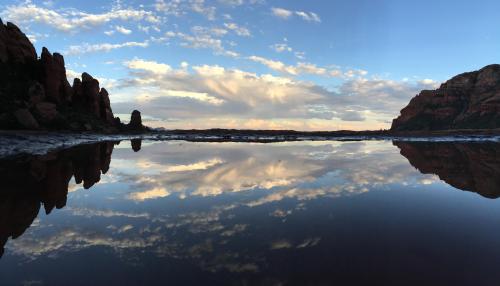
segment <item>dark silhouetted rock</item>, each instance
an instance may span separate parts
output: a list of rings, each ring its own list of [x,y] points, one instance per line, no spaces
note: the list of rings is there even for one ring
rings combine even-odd
[[[67,79],[64,57],[57,53],[51,54],[47,48],[43,47],[40,59],[37,59],[36,51],[26,36],[12,23],[3,24],[0,19],[0,129],[14,129],[21,128],[25,129],[91,131],[108,133],[126,129],[126,127],[115,119],[112,111],[109,94],[105,88],[101,89],[97,80],[87,73],[83,73],[81,79],[74,79],[72,87]]]
[[[129,124],[127,125],[127,129],[131,131],[142,131],[146,128],[142,125],[142,121],[141,114],[138,110],[134,110],[131,115],[131,118]]]
[[[90,113],[100,118],[100,100],[99,93],[100,91],[99,82],[87,73],[82,73],[82,94],[83,96],[85,109]]]
[[[109,95],[106,89],[105,88],[101,88],[101,90],[99,94],[100,102],[100,117],[110,124],[114,124],[114,116],[111,107],[110,102]]]
[[[500,128],[500,65],[489,65],[480,70],[459,75],[442,84],[438,90],[425,90],[411,100],[409,104],[401,111],[401,115],[393,121],[391,129],[392,131],[437,130],[462,129],[485,129]]]
[[[488,198],[496,198],[500,197],[500,143],[483,143],[479,144],[469,143],[448,143],[442,142],[438,143],[420,142],[393,142],[400,149],[400,153],[409,160],[409,162],[423,174],[436,174],[442,180],[454,187],[462,190],[474,192]]]
[[[36,104],[34,108],[36,112],[37,116],[38,115],[42,122],[50,122],[56,118],[58,114],[56,107],[56,104],[45,102],[41,102]]]
[[[45,99],[45,91],[43,86],[38,82],[32,82],[32,83],[28,90],[28,102],[30,107],[31,107],[41,102]]]
[[[67,79],[64,59],[63,56],[57,53],[51,54],[45,46],[42,50],[42,52],[40,61],[42,70],[41,81],[45,88],[45,94],[48,99],[56,103],[63,103],[71,101],[72,92],[71,87]]]
[[[0,19],[0,62],[24,63],[32,61],[36,61],[37,57],[36,51],[34,47],[26,36],[17,26],[12,23],[8,22],[5,26]]]
[[[25,129],[34,130],[39,129],[39,125],[35,118],[33,116],[28,109],[20,109],[16,111],[15,110],[14,115],[18,123],[21,127]]]

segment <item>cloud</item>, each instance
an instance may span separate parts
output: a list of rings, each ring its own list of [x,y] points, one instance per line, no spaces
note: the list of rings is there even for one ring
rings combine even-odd
[[[246,37],[251,36],[251,34],[249,30],[247,28],[243,27],[240,26],[235,23],[224,23],[224,26],[228,29],[234,31],[238,36],[242,36]]]
[[[291,18],[295,15],[306,21],[320,23],[321,19],[317,14],[313,12],[295,11],[288,10],[283,8],[279,8],[273,7],[271,10],[272,14],[277,17],[286,20]]]
[[[115,26],[116,31],[122,34],[127,35],[131,34],[132,32],[131,30],[124,28],[126,27],[120,26]]]
[[[215,20],[216,12],[216,7],[212,6],[205,6],[205,0],[190,0],[191,4],[191,8],[193,11],[203,15],[207,17],[208,20]]]
[[[305,20],[311,22],[321,22],[321,20],[319,16],[315,13],[311,12],[296,11],[295,14]]]
[[[208,29],[201,27],[194,27],[191,34],[187,34],[179,32],[174,32],[170,31],[165,34],[166,38],[173,38],[175,37],[181,39],[180,46],[193,49],[209,49],[213,51],[215,55],[222,55],[237,58],[235,57],[239,57],[239,53],[226,49],[223,45],[222,41],[219,37],[224,33],[220,30]]]
[[[57,30],[65,32],[73,32],[85,29],[89,30],[95,27],[101,26],[113,20],[130,21],[145,21],[153,23],[159,22],[159,18],[155,16],[152,12],[139,9],[113,9],[104,13],[96,14],[89,13],[73,9],[67,9],[55,10],[38,6],[30,1],[20,4],[7,6],[5,10],[0,15],[7,20],[20,24],[27,24],[34,23],[47,25]]]
[[[230,6],[240,6],[244,4],[246,2],[243,0],[218,0],[219,3]]]
[[[164,75],[172,71],[172,69],[170,65],[154,62],[156,61],[148,61],[140,59],[133,59],[135,60],[128,61],[124,63],[129,69],[137,70],[141,70],[153,73],[154,74]]]
[[[296,76],[302,74],[308,74],[324,76],[339,76],[342,74],[333,73],[331,70],[330,72],[325,68],[319,67],[314,64],[310,63],[300,62],[295,66],[287,65],[280,61],[272,60],[265,58],[257,56],[251,56],[247,58],[252,61],[260,63],[264,65],[273,70],[286,74]]]
[[[135,201],[143,201],[153,199],[161,198],[169,196],[171,194],[165,188],[161,187],[155,187],[149,190],[139,192],[135,192],[128,195],[128,198]]]
[[[432,81],[412,82],[378,79],[369,79],[358,76],[350,78],[344,77],[345,81],[332,90],[316,84],[287,77],[267,74],[257,74],[237,69],[228,69],[215,65],[186,65],[177,69],[162,63],[140,59],[124,62],[129,71],[129,76],[120,81],[118,88],[122,94],[130,94],[129,99],[115,105],[118,112],[122,109],[126,111],[133,106],[139,106],[143,113],[164,120],[163,124],[167,124],[187,128],[219,127],[234,128],[256,128],[327,129],[347,128],[360,129],[388,127],[388,123],[413,96],[423,89],[433,88],[436,84]],[[274,68],[290,75],[304,73],[328,76],[329,70],[304,63],[292,67],[272,62]],[[161,121],[153,124],[162,124]]]
[[[181,6],[181,5],[183,1],[181,0],[170,0],[166,2],[163,0],[156,0],[155,4],[154,5],[155,10],[159,12],[162,12],[168,15],[180,16],[184,14],[185,14],[185,12]]]
[[[126,47],[140,47],[144,48],[149,46],[149,41],[145,40],[147,41],[141,42],[129,42],[119,43],[115,44],[107,43],[94,44],[84,43],[80,45],[71,45],[64,53],[68,55],[76,55],[88,53],[103,52],[109,52],[109,51]]]
[[[279,44],[275,44],[270,46],[273,50],[279,53],[285,52],[292,52],[293,50],[292,48],[287,45],[289,44],[283,43]]]
[[[277,8],[273,7],[271,10],[274,16],[284,19],[286,19],[290,18],[293,14],[293,12],[292,11],[281,8]]]

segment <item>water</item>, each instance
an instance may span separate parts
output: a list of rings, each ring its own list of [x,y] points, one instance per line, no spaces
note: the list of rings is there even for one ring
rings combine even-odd
[[[44,155],[28,156],[0,160],[0,246],[5,245],[0,262],[0,285],[430,285],[497,285],[500,277],[497,267],[500,261],[500,201],[494,199],[500,196],[500,142],[394,142],[389,141],[250,143],[210,143],[175,141],[162,142],[134,140],[85,145]]]

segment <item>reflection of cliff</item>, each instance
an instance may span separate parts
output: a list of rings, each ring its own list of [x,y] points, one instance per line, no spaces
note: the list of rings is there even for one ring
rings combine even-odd
[[[436,174],[441,179],[452,186],[459,189],[478,193],[482,196],[489,198],[496,198],[500,197],[500,143],[452,143],[404,142],[394,142],[394,145],[400,148],[400,153],[408,159],[410,163],[422,173],[427,174]]]
[[[44,155],[0,161],[0,180],[1,184],[0,201],[0,258],[3,251],[3,247],[9,237],[15,238],[20,236],[32,223],[37,216],[42,203],[47,215],[55,208],[60,209],[66,205],[69,183],[73,175],[77,184],[83,183],[85,189],[92,187],[95,183],[99,182],[101,174],[105,174],[109,169],[114,143],[110,142],[101,143],[81,146]]]

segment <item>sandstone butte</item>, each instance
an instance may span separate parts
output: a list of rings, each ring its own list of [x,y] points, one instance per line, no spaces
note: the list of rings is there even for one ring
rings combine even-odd
[[[97,79],[86,73],[81,74],[81,78],[75,78],[72,85],[68,82],[64,59],[62,55],[58,53],[51,54],[47,48],[43,48],[39,59],[35,48],[23,32],[15,25],[9,22],[5,26],[0,18],[0,129],[53,130],[87,131],[104,132],[135,131],[144,131],[148,129],[142,125],[139,111],[132,112],[130,124],[126,125],[122,124],[119,118],[114,116],[111,106],[108,92],[105,88],[101,88]]]
[[[444,83],[437,90],[425,90],[412,99],[408,105],[401,111],[401,115],[393,120],[391,131],[419,131],[481,129],[495,129],[500,128],[500,65],[496,64],[487,66],[477,71],[464,73],[456,76]]]

